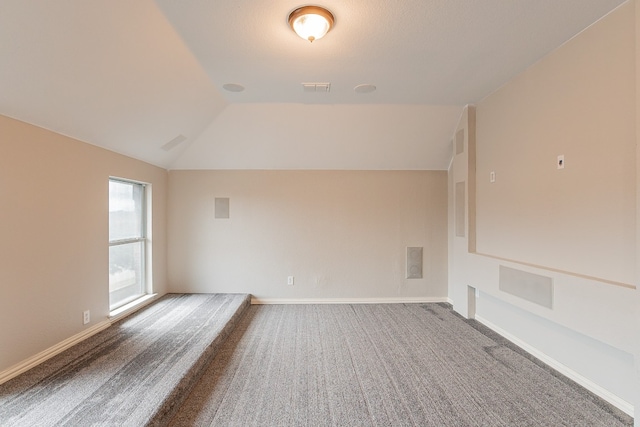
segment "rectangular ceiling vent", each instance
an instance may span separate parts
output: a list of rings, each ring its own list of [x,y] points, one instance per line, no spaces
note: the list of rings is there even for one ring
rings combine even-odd
[[[326,93],[330,92],[331,83],[302,83],[303,91],[303,92],[308,93],[314,92],[319,93]]]
[[[162,146],[161,148],[166,151],[169,151],[177,146],[183,142],[187,139],[184,135],[179,135],[173,139]]]

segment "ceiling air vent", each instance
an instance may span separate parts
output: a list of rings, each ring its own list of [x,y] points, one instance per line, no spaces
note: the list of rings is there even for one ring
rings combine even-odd
[[[161,148],[166,151],[169,151],[186,140],[187,138],[183,135],[181,134],[176,137],[162,146]]]
[[[330,92],[331,83],[302,83],[303,92],[309,92],[326,93]]]

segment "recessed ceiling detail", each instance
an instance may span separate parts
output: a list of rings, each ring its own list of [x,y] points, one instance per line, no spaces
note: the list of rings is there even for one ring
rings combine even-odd
[[[227,83],[222,86],[226,91],[233,92],[243,92],[245,89],[245,87],[239,84],[231,83]]]
[[[377,89],[375,85],[369,84],[361,84],[354,87],[354,91],[357,93],[364,94],[373,92]]]

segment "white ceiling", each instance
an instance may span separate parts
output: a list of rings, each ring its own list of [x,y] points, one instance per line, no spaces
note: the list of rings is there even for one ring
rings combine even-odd
[[[312,44],[299,38],[287,27],[287,13],[304,3],[291,0],[135,0],[0,0],[0,113],[164,167],[197,168],[297,168],[446,169],[450,138],[463,105],[479,100],[623,2],[619,0],[327,0],[321,3],[335,14],[336,26],[328,35]],[[290,136],[288,120],[272,120],[268,126],[250,126],[277,111],[292,118],[305,109],[300,104],[314,105],[313,114],[297,121],[312,129],[327,128],[328,124],[341,119],[324,138]],[[302,82],[331,82],[331,93],[303,93]],[[376,92],[357,95],[352,87],[363,83],[376,85]],[[187,140],[168,152],[160,147],[182,134]],[[247,89],[236,94],[222,89],[224,83],[238,83]],[[406,112],[401,123],[412,131],[390,135]],[[323,152],[322,161],[309,161],[310,154]],[[361,155],[366,144],[374,155]],[[412,147],[399,156],[398,147]],[[382,111],[389,119],[380,121]],[[260,139],[254,131],[261,128]]]

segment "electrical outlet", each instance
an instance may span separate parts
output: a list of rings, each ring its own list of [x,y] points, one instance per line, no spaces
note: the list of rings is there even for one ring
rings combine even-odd
[[[496,176],[495,171],[491,171],[490,174],[490,182],[493,183],[496,181]]]
[[[90,310],[87,310],[83,312],[83,324],[87,324],[90,323]]]
[[[287,284],[290,285],[294,285],[294,276],[288,276],[287,280]]]

